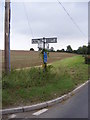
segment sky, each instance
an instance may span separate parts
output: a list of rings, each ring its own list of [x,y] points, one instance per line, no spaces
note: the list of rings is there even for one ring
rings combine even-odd
[[[37,50],[38,45],[34,45],[31,43],[31,39],[35,38],[50,37],[57,37],[57,43],[54,43],[50,44],[50,47],[54,47],[55,50],[60,49],[67,49],[65,48],[69,45],[71,45],[72,49],[78,49],[79,46],[87,45],[88,43],[88,0],[81,0],[77,2],[77,0],[72,1],[72,0],[67,1],[63,0],[60,1],[63,5],[70,15],[74,20],[77,24],[83,33],[84,34],[81,33],[73,23],[66,13],[62,7],[57,1],[58,0],[52,0],[46,1],[46,0],[42,2],[39,0],[34,0],[33,2],[28,0],[24,0],[20,2],[13,2],[13,0],[11,2],[11,20],[10,39],[10,49],[13,50],[28,50],[31,48],[35,48],[33,49]],[[4,6],[4,0],[2,0],[1,4],[0,5],[0,28],[3,28],[1,29],[0,30],[0,49],[4,49]]]

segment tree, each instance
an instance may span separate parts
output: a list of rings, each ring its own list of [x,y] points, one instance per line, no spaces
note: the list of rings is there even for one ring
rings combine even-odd
[[[88,52],[88,47],[84,45],[83,46],[78,48],[77,53],[80,54],[86,55]]]
[[[68,45],[66,51],[67,52],[72,53],[73,51],[70,45]]]
[[[34,49],[32,48],[30,48],[30,51],[34,51]]]
[[[59,50],[56,51],[58,52],[65,52],[65,50],[63,49]]]
[[[88,51],[87,45],[86,47],[84,44],[83,49],[83,54],[86,55]]]
[[[61,52],[62,51],[58,49],[57,52]]]
[[[83,50],[82,47],[79,47],[77,51],[78,54],[83,54]]]
[[[72,50],[74,51],[72,52],[77,54],[77,50]]]
[[[64,48],[63,50],[62,48],[61,52],[65,52]]]
[[[52,46],[50,50],[52,52],[54,52],[54,48]]]

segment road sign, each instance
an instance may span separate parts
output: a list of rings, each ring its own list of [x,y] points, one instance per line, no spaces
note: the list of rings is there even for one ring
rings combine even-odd
[[[32,39],[32,44],[39,44],[37,43],[42,42],[42,38],[38,39]]]
[[[46,39],[46,43],[57,43],[57,38],[55,37],[51,38],[44,38]]]
[[[37,39],[32,39],[32,44],[37,44],[41,42],[50,43],[57,43],[57,38],[55,37],[51,38],[43,38],[45,39],[41,38]]]
[[[41,47],[41,42],[43,45],[42,49],[43,51],[43,59],[44,71],[46,69],[47,65],[47,52],[45,52],[45,48],[46,50],[45,45],[48,45],[48,51],[49,49],[49,43],[57,43],[57,37],[49,38],[48,38],[42,37],[44,38],[32,39],[32,44],[38,44],[39,51]]]
[[[44,52],[44,63],[47,63],[47,54],[48,53]]]

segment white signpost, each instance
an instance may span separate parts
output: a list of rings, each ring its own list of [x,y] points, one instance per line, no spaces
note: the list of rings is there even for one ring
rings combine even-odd
[[[42,51],[43,55],[43,59],[44,71],[45,71],[47,64],[47,52],[45,52],[45,44],[49,46],[49,43],[57,43],[57,37],[50,38],[46,38],[44,37],[42,38],[32,39],[32,44],[38,44],[38,45],[40,49],[40,45],[42,42],[43,46]]]
[[[52,43],[57,43],[57,38],[55,37],[51,38],[42,38],[36,39],[32,39],[32,44],[38,44],[39,42]]]

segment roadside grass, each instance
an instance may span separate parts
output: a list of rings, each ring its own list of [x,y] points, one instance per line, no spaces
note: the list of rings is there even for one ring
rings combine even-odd
[[[2,94],[2,102],[3,108],[15,107],[18,106],[29,105],[53,99],[71,91],[72,90],[78,85],[88,80],[88,65],[84,63],[84,58],[81,56],[73,56],[75,57],[68,58],[55,62],[47,67],[47,71],[45,72],[43,72],[42,68],[32,68],[28,70],[24,70],[16,71],[12,70],[10,74],[7,77],[3,72],[2,83],[2,89],[3,87]]]
[[[76,84],[77,85],[81,83],[81,82],[85,82],[88,78],[88,64],[85,64],[85,60],[84,57],[80,56],[75,56],[73,57],[59,61],[58,61],[54,63],[53,64],[54,67],[59,69],[59,71],[64,71],[62,72],[66,74],[67,73],[68,73],[72,79],[75,85]],[[65,69],[62,69],[63,68]]]

